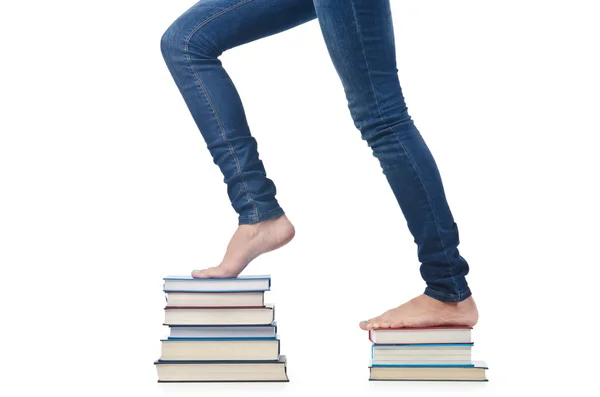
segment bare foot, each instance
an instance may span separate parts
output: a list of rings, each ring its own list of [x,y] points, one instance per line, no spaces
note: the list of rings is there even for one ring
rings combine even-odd
[[[191,275],[196,278],[218,278],[237,277],[251,261],[260,255],[279,248],[291,241],[295,234],[295,228],[285,215],[279,216],[281,217],[250,225],[239,225],[228,246],[224,257],[222,261],[218,266],[209,268],[202,270],[194,270]]]
[[[426,327],[449,325],[455,325],[474,326],[478,320],[478,311],[474,300],[471,296],[462,302],[454,303],[441,302],[426,295],[421,295],[417,297],[366,322],[360,322],[360,329],[367,330],[378,328]]]

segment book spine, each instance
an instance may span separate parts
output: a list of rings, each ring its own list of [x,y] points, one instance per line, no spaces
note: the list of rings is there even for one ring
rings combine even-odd
[[[266,341],[277,340],[279,336],[267,337],[223,337],[219,338],[215,337],[173,337],[169,336],[166,340],[171,341]]]
[[[264,292],[269,290],[260,289],[260,290],[255,289],[249,290],[213,290],[209,291],[197,290],[176,290],[166,289],[163,285],[163,292],[168,293],[247,293]]]
[[[373,347],[378,346],[376,347],[395,346],[401,347],[422,346],[441,346],[445,347],[449,346],[468,347],[472,347],[475,343],[382,343],[378,344],[374,344]]]
[[[165,306],[165,309],[204,309],[211,310],[216,309],[218,310],[223,309],[227,310],[228,309],[262,309],[265,307],[261,306]]]
[[[249,341],[277,341],[278,349],[280,349],[280,341],[277,335],[274,337],[167,337],[167,339],[160,339],[160,342],[219,342],[226,342]]]

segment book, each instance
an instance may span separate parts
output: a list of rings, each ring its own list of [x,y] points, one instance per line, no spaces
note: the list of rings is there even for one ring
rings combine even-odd
[[[437,343],[471,343],[471,327],[451,326],[445,327],[415,328],[375,329],[369,331],[369,340],[375,344],[414,344]]]
[[[178,361],[183,360],[206,361],[229,361],[240,360],[263,361],[273,361],[278,360],[280,351],[280,341],[277,339],[207,339],[206,338],[193,340],[189,339],[171,340],[170,339],[162,340],[161,361]]]
[[[485,371],[488,368],[484,362],[476,362],[471,366],[465,366],[457,365],[453,366],[432,364],[428,365],[404,365],[370,366],[370,380],[434,381],[487,381]]]
[[[372,345],[372,366],[395,364],[445,364],[449,365],[456,364],[473,365],[471,362],[471,356],[472,344],[418,344],[414,345]]]
[[[159,360],[155,362],[159,380],[157,382],[285,382],[289,381],[286,369],[286,357],[282,354],[277,361],[265,361],[261,362],[245,361],[227,362],[221,361],[209,362],[187,361],[165,362]]]
[[[166,292],[167,306],[190,307],[217,307],[232,306],[236,307],[255,306],[264,306],[264,291],[258,292],[190,292],[186,293],[182,292]]]
[[[169,307],[165,307],[165,316],[164,325],[270,325],[274,320],[274,305],[260,307]]]
[[[270,276],[240,276],[236,278],[194,278],[190,276],[168,276],[163,279],[164,283],[163,288],[164,292],[261,292],[270,290],[271,279]]]
[[[271,325],[245,326],[170,326],[168,339],[193,338],[276,338],[277,326],[275,321]]]

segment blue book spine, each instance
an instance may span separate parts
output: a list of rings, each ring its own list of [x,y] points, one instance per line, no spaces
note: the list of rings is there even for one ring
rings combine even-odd
[[[377,345],[378,346],[452,346],[467,347],[471,347],[475,344],[471,343],[463,344],[441,344],[437,343],[439,344],[372,344],[371,347],[371,359],[375,358],[374,357],[374,351]]]
[[[271,327],[275,328],[276,331],[277,329],[277,323],[274,321],[272,324],[268,325],[249,324],[245,325],[241,324],[235,324],[223,326],[213,325],[167,325],[171,328],[221,328],[225,327],[229,328],[242,327]]]
[[[160,342],[167,341],[242,341],[265,340],[279,340],[277,335],[274,337],[234,337],[230,338],[224,337],[218,337],[196,338],[175,338],[169,337],[166,339],[161,339]]]
[[[473,343],[425,343],[421,344],[373,344],[373,347],[378,346],[461,346],[465,347],[468,346],[472,346],[475,344]]]
[[[168,336],[167,340],[172,341],[191,341],[196,340],[200,341],[217,340],[227,341],[244,340],[275,340],[279,338],[277,336],[267,337],[231,337],[229,338],[225,337],[219,338],[209,337],[205,338],[197,337],[172,337]]]
[[[469,364],[416,364],[410,363],[412,364],[377,364],[371,363],[372,368],[373,367],[462,367],[460,368],[474,367],[475,365],[471,363]]]
[[[270,287],[266,289],[254,290],[216,290],[206,291],[184,290],[166,290],[163,284],[163,292],[166,293],[238,293],[261,292],[265,292],[270,291]]]

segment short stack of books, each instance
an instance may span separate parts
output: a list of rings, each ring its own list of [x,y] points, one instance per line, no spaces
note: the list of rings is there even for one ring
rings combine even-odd
[[[473,345],[470,327],[433,327],[431,328],[413,328],[377,329],[369,331],[369,338],[372,343],[372,349],[370,371],[370,380],[423,381],[487,381],[485,372],[487,368],[486,363],[479,361],[472,361],[471,350]]]
[[[273,305],[265,305],[265,292],[271,289],[271,276],[241,276],[237,278],[228,278],[198,279],[190,277],[173,276],[164,278],[164,291],[167,299],[164,324],[169,327],[169,336],[161,341],[162,345],[161,358],[155,362],[158,374],[159,382],[261,382],[288,381],[285,356],[280,355],[280,342],[278,338]]]

